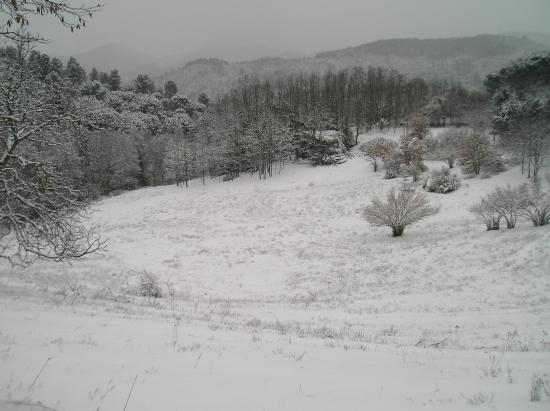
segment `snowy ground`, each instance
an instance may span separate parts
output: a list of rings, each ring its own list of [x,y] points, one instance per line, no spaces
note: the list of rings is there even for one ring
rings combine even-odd
[[[550,405],[549,397],[538,403],[528,401],[533,375],[550,376],[550,228],[534,228],[522,220],[516,229],[487,233],[466,209],[496,186],[515,185],[525,181],[516,168],[489,179],[465,179],[458,193],[429,196],[442,207],[440,214],[406,230],[403,238],[392,238],[388,229],[370,227],[360,215],[373,193],[383,194],[391,184],[359,157],[339,166],[314,168],[306,164],[291,164],[267,182],[246,175],[233,182],[210,181],[205,188],[194,181],[187,190],[173,186],[142,189],[98,202],[92,218],[102,224],[109,252],[70,264],[40,263],[24,269],[0,265],[0,410],[39,409],[21,405],[40,402],[56,410],[122,410],[137,375],[126,410],[399,410],[410,409],[461,410],[477,406],[505,410],[546,410]],[[167,297],[160,299],[137,297],[140,278],[145,272],[157,275]],[[175,299],[168,297],[168,286],[175,290]]]

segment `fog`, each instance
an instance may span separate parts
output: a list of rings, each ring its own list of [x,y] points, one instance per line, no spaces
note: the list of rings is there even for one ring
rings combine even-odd
[[[71,35],[51,18],[39,18],[32,29],[50,39],[51,43],[43,48],[46,52],[64,54],[80,52],[110,43],[118,43],[159,57],[177,53],[190,53],[203,49],[236,49],[248,47],[270,54],[289,52],[309,53],[355,45],[379,39],[406,37],[447,37],[471,35],[482,33],[503,33],[515,31],[532,31],[547,32],[550,18],[550,1],[546,0],[415,0],[331,0],[207,0],[199,1],[165,0],[104,0],[105,5],[102,11],[96,14],[86,29]]]

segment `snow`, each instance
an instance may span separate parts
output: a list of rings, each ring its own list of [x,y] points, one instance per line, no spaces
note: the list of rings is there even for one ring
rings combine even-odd
[[[525,181],[516,167],[488,179],[464,178],[460,190],[449,194],[429,194],[430,199],[441,207],[441,213],[406,230],[403,238],[392,238],[389,229],[375,228],[365,222],[360,213],[373,194],[383,194],[395,181],[383,180],[383,171],[374,174],[371,164],[358,157],[338,166],[314,167],[304,163],[290,164],[268,181],[245,175],[232,182],[210,181],[204,186],[193,180],[188,189],[169,186],[142,189],[102,200],[94,206],[93,221],[101,223],[110,248],[104,254],[68,264],[41,262],[24,269],[0,264],[0,409],[23,410],[23,404],[40,404],[58,410],[98,410],[123,409],[136,374],[137,378],[126,410],[308,410],[403,409],[464,410],[476,405],[502,410],[548,410],[549,397],[538,403],[528,400],[533,375],[550,376],[550,252],[550,229],[521,221],[515,229],[488,233],[467,209],[496,186],[517,185]],[[156,274],[166,297],[158,300],[137,296],[142,273]],[[379,136],[398,136],[400,131],[360,135],[360,141]],[[175,301],[168,296],[167,283],[174,287]],[[439,168],[442,163],[428,162],[430,169]]]

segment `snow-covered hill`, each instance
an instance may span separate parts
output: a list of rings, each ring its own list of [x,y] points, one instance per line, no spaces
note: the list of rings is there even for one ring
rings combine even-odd
[[[201,59],[173,69],[155,78],[158,85],[170,80],[178,85],[179,92],[192,98],[203,92],[213,98],[219,94],[223,94],[237,86],[238,81],[244,74],[262,79],[275,79],[282,76],[304,72],[323,72],[329,69],[334,70],[344,69],[356,66],[364,67],[373,66],[390,67],[409,77],[421,77],[427,80],[446,79],[460,82],[467,87],[483,88],[483,80],[489,73],[497,71],[519,57],[532,52],[548,48],[528,38],[502,35],[479,35],[470,37],[427,39],[387,39],[338,50],[322,52],[314,56],[294,58],[261,58],[254,60],[221,64],[219,59]],[[224,58],[220,55],[212,54],[208,56]]]
[[[231,182],[209,181],[205,187],[195,180],[188,189],[169,186],[143,189],[100,201],[95,207],[92,219],[101,223],[110,247],[106,253],[67,265],[41,262],[25,269],[0,266],[0,409],[20,409],[13,402],[42,403],[57,410],[122,410],[137,375],[126,410],[222,409],[229,410],[403,410],[463,410],[478,405],[502,410],[544,410],[550,402],[548,398],[538,403],[528,401],[533,376],[550,376],[550,227],[535,228],[522,220],[515,229],[489,232],[466,210],[496,186],[517,185],[525,181],[516,167],[489,179],[465,179],[459,191],[445,195],[429,194],[433,203],[441,205],[441,213],[406,230],[403,238],[392,238],[388,229],[369,227],[360,214],[373,194],[383,194],[395,181],[386,180],[358,156],[339,166],[313,168],[308,164],[289,164],[267,182],[247,175]],[[147,273],[157,276],[166,297],[159,299],[138,297],[140,278]],[[431,169],[442,165],[428,162]]]

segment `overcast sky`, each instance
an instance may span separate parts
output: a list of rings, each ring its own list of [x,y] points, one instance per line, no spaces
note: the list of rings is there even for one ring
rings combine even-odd
[[[96,14],[85,30],[72,34],[63,29],[50,18],[39,18],[33,29],[53,41],[44,51],[66,54],[72,54],[115,42],[158,56],[193,51],[218,42],[231,46],[261,45],[273,50],[310,53],[356,45],[379,39],[410,37],[426,38],[433,37],[447,37],[516,31],[529,31],[550,32],[550,0],[293,0],[102,0],[106,7]]]

